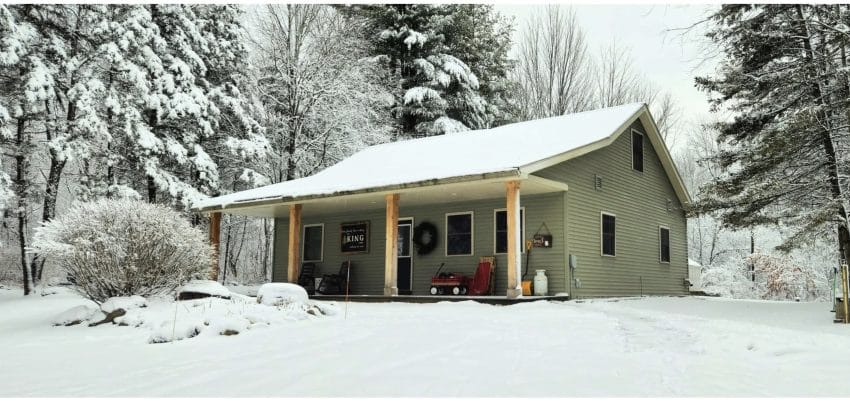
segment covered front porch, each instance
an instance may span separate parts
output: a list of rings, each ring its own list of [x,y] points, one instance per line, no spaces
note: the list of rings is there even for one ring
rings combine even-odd
[[[541,220],[550,227],[563,227],[563,192],[567,190],[566,184],[531,175],[525,177],[509,176],[479,176],[453,182],[435,182],[363,193],[341,194],[294,200],[264,200],[260,202],[227,206],[211,213],[211,238],[214,242],[221,213],[275,218],[274,281],[297,282],[305,263],[317,267],[316,277],[337,273],[343,262],[351,262],[350,282],[346,286],[350,300],[374,301],[435,302],[473,299],[493,303],[522,297],[521,280],[522,276],[523,238],[531,238],[526,229],[534,230]],[[471,276],[481,256],[495,256],[497,273],[495,291],[486,297],[428,296],[429,281],[441,264],[445,264],[443,271],[459,272]],[[469,214],[469,251],[452,250],[447,231],[451,218]],[[427,221],[438,228],[436,249],[426,255],[419,255],[412,241],[413,228]],[[535,255],[536,259],[554,269],[564,269],[564,247],[556,247]],[[362,242],[348,240],[355,234],[366,234]],[[327,296],[316,294],[319,299],[342,299],[339,295]],[[554,270],[552,276],[560,280],[563,275]],[[530,218],[534,227],[526,227]],[[498,234],[493,231],[504,226]]]
[[[510,298],[504,295],[486,296],[459,296],[405,295],[390,296],[376,295],[325,295],[317,294],[310,297],[312,299],[327,301],[366,302],[392,302],[415,303],[456,302],[474,301],[480,303],[494,305],[511,305],[519,303],[545,300],[550,301],[566,301],[570,300],[569,295],[526,296]]]

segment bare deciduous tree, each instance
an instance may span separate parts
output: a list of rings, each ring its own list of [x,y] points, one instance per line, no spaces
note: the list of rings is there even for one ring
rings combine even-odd
[[[549,5],[541,12],[535,14],[523,29],[523,37],[518,44],[517,64],[512,77],[520,87],[515,99],[519,120],[527,120],[586,110],[592,105],[593,93],[587,48],[584,35],[577,22],[574,11],[557,5]]]
[[[596,76],[594,80],[596,87],[596,93],[594,104],[595,108],[610,107],[635,102],[653,103],[659,93],[658,89],[639,72],[634,67],[634,62],[628,49],[614,42],[601,50],[600,57],[595,66]]]
[[[661,136],[670,149],[671,149],[679,138],[678,135],[682,121],[682,110],[672,94],[668,92],[664,92],[657,100],[654,105],[653,114]]]
[[[254,181],[256,177],[240,177],[236,180],[254,186],[291,180],[314,173],[366,146],[388,141],[390,137],[389,108],[393,100],[382,79],[385,72],[377,62],[369,58],[369,44],[359,30],[364,29],[356,21],[345,17],[332,7],[323,5],[271,4],[249,8],[248,41],[252,57],[255,105],[271,148],[265,163],[256,167],[256,172],[268,178]],[[271,220],[256,220],[232,215],[225,220],[222,259],[225,275],[245,277],[252,274],[269,278],[273,231]],[[254,250],[252,243],[262,244]]]

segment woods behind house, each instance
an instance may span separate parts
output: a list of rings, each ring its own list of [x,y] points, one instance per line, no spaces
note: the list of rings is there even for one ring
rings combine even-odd
[[[697,203],[689,232],[691,259],[745,275],[750,235],[757,233],[762,251],[805,249],[795,257],[822,279],[832,267],[838,242],[847,252],[846,157],[848,83],[845,48],[849,22],[846,6],[723,6],[703,23],[725,59],[716,75],[696,80],[710,96],[717,96],[716,107],[736,113],[733,121],[692,121],[661,82],[650,82],[631,59],[630,50],[613,40],[600,48],[592,48],[573,9],[559,6],[538,7],[532,19],[519,23],[482,4],[328,6],[324,5],[20,5],[0,5],[0,207],[0,281],[23,283],[25,293],[52,274],[50,260],[28,251],[34,228],[63,214],[76,201],[129,198],[170,206],[199,226],[206,220],[187,211],[195,200],[310,175],[369,145],[404,139],[461,132],[637,101],[648,103]],[[221,280],[258,281],[269,278],[273,222],[226,215],[222,223]]]

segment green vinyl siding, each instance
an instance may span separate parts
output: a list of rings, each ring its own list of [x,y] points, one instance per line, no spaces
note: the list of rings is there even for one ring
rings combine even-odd
[[[644,136],[643,147],[644,153],[643,172],[632,169],[631,128],[646,133],[641,123],[637,121],[609,146],[534,173],[542,177],[568,183],[569,189],[565,194],[565,222],[567,242],[567,255],[574,254],[579,260],[573,278],[580,281],[581,287],[576,289],[576,281],[571,282],[573,297],[628,296],[643,294],[687,294],[684,280],[687,276],[687,231],[685,214],[651,142]],[[603,212],[616,215],[616,256],[601,256],[601,216]],[[661,263],[659,255],[659,226],[670,228],[670,263]],[[601,177],[601,188],[597,189],[595,182],[597,176]]]
[[[522,255],[522,272],[530,264],[525,279],[532,280],[536,269],[546,269],[550,295],[566,292],[575,297],[688,294],[684,281],[687,276],[687,229],[684,211],[649,137],[643,136],[643,171],[633,170],[631,129],[646,132],[638,119],[609,146],[539,171],[535,175],[569,184],[569,191],[521,197],[525,223],[523,243],[540,230],[544,223],[553,238],[553,248],[534,248],[531,253]],[[399,218],[414,218],[414,226],[424,221],[434,223],[438,229],[437,247],[428,255],[413,254],[412,291],[414,295],[427,294],[431,277],[443,261],[447,264],[444,270],[473,275],[480,257],[494,255],[494,209],[504,209],[506,202],[504,198],[467,202],[408,207],[402,193],[399,204]],[[323,261],[318,263],[318,275],[337,272],[343,260],[352,260],[352,294],[383,294],[384,273],[385,211],[381,208],[348,214],[318,215],[303,219],[302,224],[324,224]],[[473,255],[446,256],[445,245],[446,213],[473,212]],[[371,221],[369,254],[340,255],[340,223],[363,220]],[[286,281],[287,218],[275,219],[274,281]],[[601,216],[603,212],[616,216],[616,256],[603,256],[601,250]],[[496,254],[496,295],[505,295],[507,282],[507,258],[505,254]],[[669,228],[670,263],[661,262],[659,227]],[[567,264],[569,254],[577,256],[578,266],[571,276]]]
[[[437,247],[427,255],[418,255],[414,249],[413,258],[412,290],[414,295],[423,295],[428,293],[431,278],[441,263],[446,262],[445,270],[473,276],[480,256],[494,256],[494,209],[505,209],[506,199],[494,199],[471,202],[438,204],[421,207],[405,207],[403,193],[399,202],[399,218],[414,218],[414,226],[424,221],[428,221],[436,225],[438,230]],[[302,225],[323,223],[325,231],[323,262],[317,263],[318,269],[317,276],[336,272],[343,261],[350,259],[353,263],[351,285],[353,294],[383,294],[385,238],[384,227],[385,212],[382,208],[370,211],[357,212],[356,216],[348,215],[320,215],[302,218]],[[531,253],[522,255],[522,271],[530,263],[526,279],[532,280],[536,269],[545,269],[548,280],[549,293],[554,294],[567,291],[566,263],[564,254],[563,227],[563,192],[541,195],[521,196],[520,205],[525,208],[525,239],[529,239],[545,223],[553,237],[553,248],[534,248]],[[474,255],[445,256],[445,213],[473,212],[473,231]],[[339,254],[340,238],[339,226],[342,222],[370,220],[370,248],[367,254],[343,255]],[[275,243],[273,281],[286,281],[286,267],[288,236],[288,219],[275,219]],[[496,254],[496,295],[504,295],[507,287],[507,255]]]

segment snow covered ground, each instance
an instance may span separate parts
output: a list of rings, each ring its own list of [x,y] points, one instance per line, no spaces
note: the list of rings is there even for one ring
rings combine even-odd
[[[0,289],[0,396],[560,396],[850,396],[850,387],[837,378],[850,359],[850,326],[833,324],[829,304],[768,302],[697,298],[653,298],[573,302],[539,302],[509,306],[491,306],[471,302],[426,304],[356,303],[338,304],[340,314],[315,319],[295,320],[230,336],[207,335],[165,344],[148,344],[149,332],[136,328],[105,325],[94,327],[51,327],[50,322],[58,313],[87,302],[69,292],[24,298],[18,290]]]

